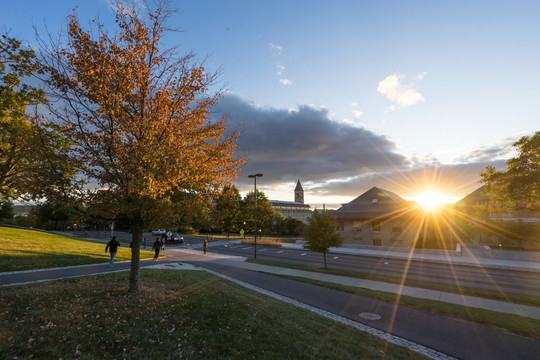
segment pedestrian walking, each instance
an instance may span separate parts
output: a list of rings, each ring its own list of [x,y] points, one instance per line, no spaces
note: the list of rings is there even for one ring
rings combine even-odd
[[[206,254],[208,247],[208,242],[209,241],[205,240],[203,246],[203,250],[205,255]]]
[[[157,238],[153,245],[152,249],[155,251],[155,254],[153,258],[156,261],[158,261],[159,254],[162,244],[159,238]]]
[[[111,240],[107,243],[105,250],[105,252],[110,251],[110,261],[109,265],[111,268],[114,264],[114,260],[117,253],[117,250],[120,245],[120,243],[116,240],[116,236],[113,236]]]
[[[143,243],[143,249],[146,250],[147,242],[146,236],[145,238],[144,236]]]

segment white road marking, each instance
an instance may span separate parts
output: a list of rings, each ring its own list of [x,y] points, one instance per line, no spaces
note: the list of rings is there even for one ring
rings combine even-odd
[[[334,257],[333,258],[333,259],[337,259],[340,258],[336,256]]]
[[[301,256],[303,256],[307,255],[307,253],[302,253]]]
[[[275,253],[281,253],[285,252],[282,250],[280,250]]]

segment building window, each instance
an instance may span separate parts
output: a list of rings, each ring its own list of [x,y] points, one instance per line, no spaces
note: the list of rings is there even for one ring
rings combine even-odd
[[[392,227],[392,232],[395,233],[400,233],[402,232],[402,228],[399,226],[394,226],[396,227]]]
[[[373,239],[372,242],[374,246],[381,246],[382,244],[381,239]]]
[[[380,232],[381,230],[380,221],[373,221],[371,224],[371,231],[374,232]]]

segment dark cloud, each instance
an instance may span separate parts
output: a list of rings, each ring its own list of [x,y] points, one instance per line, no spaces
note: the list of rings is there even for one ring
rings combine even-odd
[[[243,175],[235,183],[241,187],[252,186],[252,180],[247,178],[247,174],[264,173],[264,187],[271,188],[278,185],[291,184],[291,193],[297,178],[301,180],[305,190],[313,195],[324,196],[348,196],[352,199],[374,186],[392,191],[402,196],[415,196],[431,186],[445,190],[448,196],[464,196],[481,186],[479,174],[489,164],[501,169],[505,168],[505,161],[500,159],[509,153],[513,141],[508,140],[494,146],[486,146],[462,156],[459,164],[445,165],[433,157],[426,159],[408,158],[398,153],[397,145],[386,137],[367,130],[331,120],[327,110],[304,106],[294,110],[259,107],[237,96],[229,94],[222,99],[216,108],[217,114],[226,113],[233,126],[243,123],[240,143],[240,153],[248,153]]]
[[[240,152],[247,152],[247,162],[244,168],[246,174],[257,172],[264,174],[266,184],[290,182],[299,178],[304,182],[323,182],[329,179],[337,179],[360,175],[367,172],[383,172],[407,166],[409,160],[396,152],[396,144],[385,137],[365,129],[335,122],[330,119],[327,110],[303,106],[294,111],[257,107],[234,95],[227,95],[219,104],[217,111],[226,113],[233,125],[243,122]]]

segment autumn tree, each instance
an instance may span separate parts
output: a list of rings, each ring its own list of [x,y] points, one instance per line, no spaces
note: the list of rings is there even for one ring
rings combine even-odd
[[[481,182],[485,183],[484,193],[490,195],[490,206],[497,208],[521,208],[540,209],[540,130],[531,136],[524,136],[514,144],[517,152],[517,156],[507,160],[507,171],[498,171],[492,166],[487,167],[485,171],[480,174],[481,178]]]
[[[316,210],[313,213],[312,217],[308,218],[308,223],[304,229],[304,237],[306,241],[304,248],[317,252],[322,252],[324,259],[324,267],[326,270],[326,253],[330,247],[337,247],[341,246],[343,239],[337,231],[337,227],[335,221],[329,212],[320,212]]]
[[[177,49],[164,46],[162,40],[168,30],[167,21],[172,13],[167,2],[147,3],[138,10],[134,2],[115,1],[113,8],[116,19],[116,31],[110,34],[97,19],[86,30],[82,27],[75,12],[67,18],[67,37],[56,42],[41,40],[45,79],[55,103],[48,108],[54,116],[47,120],[59,125],[74,143],[69,156],[80,177],[86,179],[89,185],[76,194],[91,208],[102,207],[100,216],[124,213],[130,218],[133,237],[133,245],[129,292],[140,292],[139,268],[140,258],[139,252],[143,225],[150,222],[156,214],[155,209],[179,191],[210,197],[220,188],[228,184],[234,179],[243,160],[235,156],[239,134],[238,129],[231,129],[226,118],[214,119],[211,112],[222,92],[210,93],[209,86],[215,82],[216,74],[208,73],[192,52],[181,55]]]
[[[33,50],[23,48],[21,42],[5,34],[0,37],[0,198],[11,197],[15,198],[26,197],[41,198],[50,190],[59,191],[66,179],[73,176],[73,172],[63,153],[69,151],[70,143],[56,127],[42,125],[38,115],[28,110],[47,101],[43,90],[28,84],[28,80],[40,72],[40,65]]]

